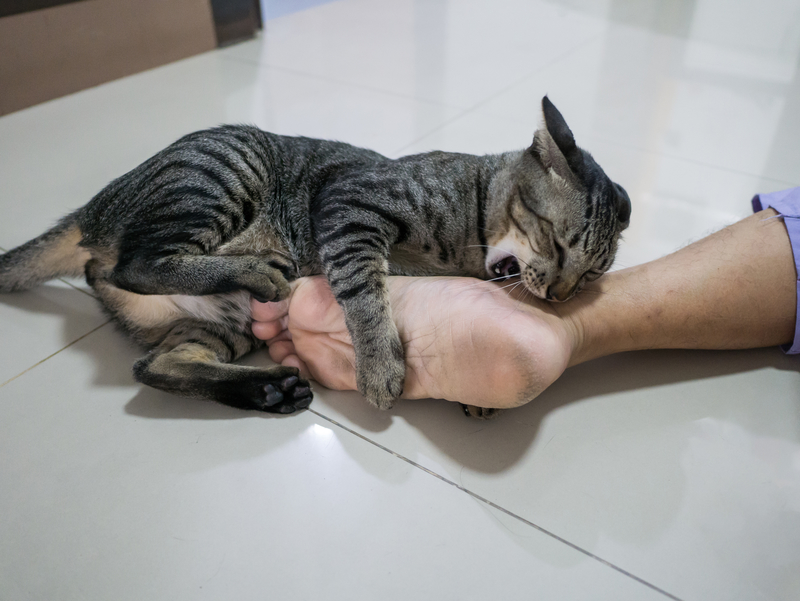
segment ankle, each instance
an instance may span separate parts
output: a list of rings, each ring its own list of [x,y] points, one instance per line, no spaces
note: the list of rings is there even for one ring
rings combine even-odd
[[[625,276],[615,273],[610,273],[589,284],[575,298],[564,304],[555,306],[562,319],[571,345],[570,366],[621,351],[621,333],[627,315],[617,312],[620,307],[619,284]]]
[[[570,356],[568,366],[572,366],[583,362],[589,359],[590,353],[587,352],[587,337],[586,326],[580,311],[570,311],[566,312],[560,312],[563,322],[570,349]]]

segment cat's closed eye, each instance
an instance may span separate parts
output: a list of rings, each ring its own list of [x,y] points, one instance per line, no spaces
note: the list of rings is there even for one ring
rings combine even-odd
[[[553,245],[555,249],[558,269],[562,269],[564,264],[565,250],[563,246],[554,238],[553,241]]]

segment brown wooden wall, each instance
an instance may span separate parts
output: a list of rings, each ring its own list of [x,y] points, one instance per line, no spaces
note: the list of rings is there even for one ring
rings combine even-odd
[[[209,50],[217,47],[210,0],[80,0],[0,18],[0,116],[41,102]]]

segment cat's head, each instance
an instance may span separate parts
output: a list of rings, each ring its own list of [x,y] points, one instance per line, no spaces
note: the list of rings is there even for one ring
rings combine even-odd
[[[516,157],[510,167],[499,174],[490,190],[495,209],[487,223],[487,242],[486,269],[491,278],[519,275],[526,287],[537,297],[549,300],[564,301],[576,294],[586,282],[596,279],[608,269],[613,262],[620,233],[628,226],[631,209],[630,199],[623,188],[609,179],[590,154],[577,146],[572,133],[561,114],[548,98],[543,97],[544,126],[535,132],[532,145]]]

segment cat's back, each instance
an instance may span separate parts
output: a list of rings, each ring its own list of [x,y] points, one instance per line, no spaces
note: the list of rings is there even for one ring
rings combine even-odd
[[[133,224],[168,222],[176,218],[185,220],[188,224],[197,218],[202,206],[210,204],[230,210],[236,205],[244,217],[254,211],[264,185],[264,178],[268,180],[272,161],[272,135],[251,126],[232,126],[228,125],[194,132],[182,137],[136,167],[108,184],[81,210],[80,225],[86,243],[93,244],[109,241]]]
[[[460,212],[467,206],[472,206],[476,198],[485,194],[490,179],[503,163],[503,155],[477,155],[440,151],[432,151],[405,156],[368,166],[353,173],[341,183],[342,191],[372,199],[376,202],[408,214],[411,220],[423,210],[430,220],[433,211]]]
[[[215,230],[213,237],[218,243],[223,243],[245,230],[268,207],[277,215],[286,214],[285,207],[278,206],[282,199],[308,196],[339,170],[386,160],[381,155],[343,143],[312,138],[284,136],[267,132],[250,125],[225,125],[188,134],[106,186],[80,212],[80,225],[86,246],[112,244],[124,234],[144,239],[173,230],[187,231],[198,225],[212,225]]]
[[[424,197],[417,200],[432,200],[446,196],[470,194],[475,192],[476,181],[489,176],[496,170],[498,155],[475,155],[437,150],[400,157],[388,163],[376,165],[369,171],[388,185],[424,191]]]

